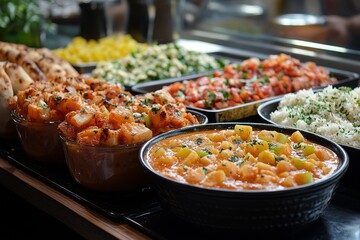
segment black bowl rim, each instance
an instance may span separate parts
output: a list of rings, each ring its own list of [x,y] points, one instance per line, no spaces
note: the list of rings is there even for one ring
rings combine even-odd
[[[78,142],[65,136],[59,131],[58,130],[61,142],[65,144],[68,143],[81,146],[90,149],[95,148],[114,149],[123,149],[123,148],[127,149],[139,147],[147,141],[127,144],[109,145],[105,145],[101,144],[97,145],[86,144],[84,143]]]
[[[276,109],[284,96],[280,96],[278,97],[270,100],[259,105],[257,109],[257,114],[264,120],[274,125],[282,127],[287,127],[287,126],[279,124],[273,121],[269,118],[265,116],[263,112],[265,108],[269,106],[277,103]],[[356,147],[341,143],[338,143],[340,146],[354,149],[359,150],[360,150],[360,148],[356,148]],[[314,93],[319,92],[323,89],[319,89],[321,90],[313,90]],[[324,136],[320,135],[324,138],[326,138],[328,137]],[[330,141],[335,141],[328,138]],[[305,129],[304,131],[306,131]],[[315,132],[314,134],[316,134]]]
[[[198,192],[200,191],[205,194],[224,194],[227,196],[233,196],[233,194],[237,195],[241,194],[245,196],[253,197],[258,195],[265,196],[275,195],[276,196],[285,194],[296,195],[305,191],[314,191],[337,183],[347,170],[349,163],[349,157],[345,150],[337,143],[320,135],[307,131],[299,129],[264,123],[244,122],[224,122],[222,123],[211,123],[204,125],[198,125],[190,126],[175,130],[170,131],[159,135],[146,142],[141,148],[139,154],[140,163],[147,171],[151,176],[159,178],[156,180],[161,180],[165,181],[169,184],[171,184],[175,187],[186,187],[188,191]],[[290,188],[270,190],[236,190],[217,188],[203,187],[180,182],[174,180],[166,177],[151,168],[144,157],[147,151],[152,145],[165,138],[177,135],[184,133],[208,129],[217,129],[211,127],[215,126],[222,127],[222,130],[237,124],[246,125],[251,125],[252,127],[262,129],[267,128],[271,128],[275,130],[294,131],[299,130],[307,138],[309,137],[319,139],[336,148],[339,153],[340,164],[333,174],[312,183],[300,186]],[[319,142],[318,140],[313,142]]]

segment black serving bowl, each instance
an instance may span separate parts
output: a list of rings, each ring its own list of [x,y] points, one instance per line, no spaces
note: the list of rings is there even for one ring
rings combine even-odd
[[[345,175],[341,180],[341,184],[352,189],[356,189],[356,190],[360,189],[360,174],[358,174],[360,170],[360,161],[358,161],[358,157],[360,153],[360,149],[355,147],[339,143],[340,146],[347,152],[349,159],[349,168]],[[282,98],[283,97],[279,97],[263,103],[256,109],[258,114],[261,118],[269,123],[280,126],[281,125],[271,120],[270,114],[275,111],[276,111]]]
[[[184,221],[206,229],[237,231],[275,231],[281,229],[297,229],[318,219],[329,204],[337,188],[339,181],[347,169],[349,161],[347,153],[338,144],[320,136],[306,131],[300,131],[304,137],[313,142],[329,148],[336,153],[340,160],[339,166],[334,173],[324,178],[309,184],[282,190],[232,190],[201,187],[178,182],[163,176],[152,168],[147,160],[149,150],[156,143],[166,138],[192,132],[217,129],[233,129],[236,124],[249,125],[255,130],[273,130],[284,133],[293,133],[296,129],[267,124],[253,123],[240,123],[231,122],[227,123],[216,123],[204,125],[191,126],[159,135],[143,145],[140,152],[141,163],[150,176],[162,207],[171,214]]]

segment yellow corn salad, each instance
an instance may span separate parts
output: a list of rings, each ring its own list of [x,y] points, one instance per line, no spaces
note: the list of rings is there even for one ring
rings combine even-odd
[[[96,62],[113,60],[123,58],[129,54],[137,51],[141,51],[147,47],[147,44],[139,43],[129,35],[113,35],[102,38],[97,41],[93,40],[87,40],[79,36],[73,38],[71,42],[64,48],[55,49],[54,53],[71,63],[76,64]]]

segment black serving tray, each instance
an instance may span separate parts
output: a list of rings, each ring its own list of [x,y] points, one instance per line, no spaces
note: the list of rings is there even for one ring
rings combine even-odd
[[[28,158],[26,154],[21,147],[20,143],[16,140],[10,141],[0,140],[0,156],[16,166],[42,181],[66,194],[67,195],[91,207],[109,218],[118,219],[122,219],[126,215],[158,204],[153,190],[148,186],[134,191],[118,192],[113,192],[109,193],[105,192],[99,192],[88,190],[77,184],[70,174],[70,173],[65,163],[53,165],[49,165],[42,163],[38,163]]]
[[[251,232],[252,233],[221,231],[217,231],[213,229],[203,228],[186,223],[179,219],[174,217],[159,207],[153,208],[148,211],[140,212],[127,216],[128,222],[154,239],[188,240],[209,239],[242,239],[246,240],[263,239],[282,239],[305,240],[316,240],[320,239],[333,240],[359,240],[358,232],[360,228],[360,214],[359,195],[355,196],[346,189],[338,188],[336,193],[332,200],[331,204],[327,207],[320,218],[309,224],[298,229],[290,231],[286,230],[275,233]]]
[[[221,109],[212,110],[193,107],[191,106],[187,106],[188,109],[192,109],[207,115],[210,123],[215,122],[224,122],[237,120],[256,115],[257,113],[257,109],[261,104],[265,102],[277,98],[283,95],[273,97],[239,105],[227,108]],[[137,84],[131,87],[131,92],[137,94],[142,94],[155,91],[160,89],[164,86],[166,86],[176,82],[181,82],[187,80],[192,80],[200,77],[208,75],[212,73],[205,74],[201,74],[196,77],[190,76],[175,78],[164,80],[153,81],[144,83]],[[331,84],[335,87],[346,86],[353,88],[359,86],[360,82],[359,78],[359,74],[352,72],[330,68],[324,67],[329,71],[330,75],[337,78],[339,82],[335,84]],[[313,88],[315,90],[322,89],[327,86]],[[238,60],[246,58],[244,56],[240,56]]]
[[[359,239],[358,232],[360,228],[360,188],[353,188],[340,184],[331,203],[320,218],[314,222],[294,232],[285,231],[275,235],[266,234],[266,236],[261,233],[251,233],[251,237],[241,232],[220,232],[213,229],[203,229],[187,223],[173,216],[161,208],[156,194],[153,190],[150,183],[148,187],[140,189],[136,191],[105,193],[88,190],[81,187],[73,180],[68,171],[66,165],[55,165],[51,166],[38,163],[28,159],[17,140],[12,141],[6,140],[0,140],[0,156],[7,161],[35,177],[46,184],[62,192],[73,199],[90,207],[106,217],[119,222],[125,222],[129,224],[150,237],[154,239],[228,239],[232,238],[251,239],[266,237],[272,239],[307,239],[352,240]],[[266,122],[258,116],[252,116],[243,120],[249,122]],[[350,160],[357,160],[356,156],[350,156]]]

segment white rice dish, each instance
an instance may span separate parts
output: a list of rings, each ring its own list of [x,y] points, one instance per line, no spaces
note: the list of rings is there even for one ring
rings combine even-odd
[[[270,114],[270,119],[277,124],[299,128],[313,132],[328,138],[340,144],[351,146],[356,148],[360,148],[360,87],[353,89],[345,87],[335,88],[331,85],[318,92],[313,93],[312,89],[308,90],[302,90],[296,93],[286,94],[279,103],[278,109]]]

